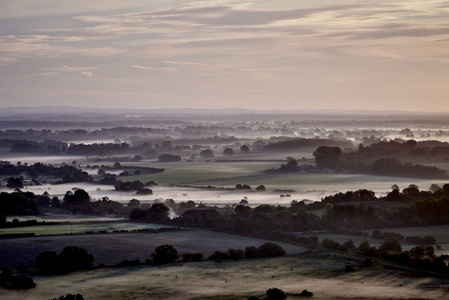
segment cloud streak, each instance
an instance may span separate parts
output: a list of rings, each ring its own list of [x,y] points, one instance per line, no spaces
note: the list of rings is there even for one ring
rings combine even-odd
[[[409,103],[405,99],[414,99],[414,103],[433,97],[441,101],[449,96],[446,88],[426,96],[411,92],[411,86],[419,86],[430,78],[449,78],[449,72],[444,67],[449,61],[447,50],[449,46],[449,11],[447,1],[392,0],[387,2],[342,0],[337,4],[330,2],[280,0],[275,2],[226,0],[186,1],[179,0],[79,1],[60,2],[48,0],[17,0],[0,2],[0,57],[0,77],[6,86],[19,86],[24,78],[34,78],[25,83],[31,87],[39,84],[39,89],[71,89],[72,80],[78,80],[80,88],[96,90],[101,94],[112,89],[121,94],[135,90],[143,94],[162,94],[181,99],[218,106],[226,99],[233,99],[235,105],[245,105],[244,99],[282,99],[284,104],[299,107],[311,103],[325,107],[339,102],[334,99],[348,99],[345,105],[358,104],[355,99],[369,103]],[[11,100],[29,97],[18,92],[0,93],[0,97]],[[402,93],[390,89],[393,83]]]

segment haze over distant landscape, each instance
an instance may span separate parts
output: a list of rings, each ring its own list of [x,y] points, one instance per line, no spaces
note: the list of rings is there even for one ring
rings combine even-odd
[[[0,300],[42,300],[162,299],[207,300],[360,299],[448,299],[449,279],[449,0],[351,0],[150,0],[0,0]]]
[[[321,1],[233,1],[185,1],[175,0],[85,1],[17,0],[0,2],[0,107],[73,105],[86,107],[141,108],[151,109],[185,107],[199,108],[292,109],[347,109],[429,111],[449,111],[448,88],[449,5],[448,1]]]

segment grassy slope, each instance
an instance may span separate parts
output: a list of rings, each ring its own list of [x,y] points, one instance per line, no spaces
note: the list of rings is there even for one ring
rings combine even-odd
[[[126,259],[131,260],[137,259],[144,261],[149,258],[151,254],[157,246],[164,244],[173,244],[180,253],[201,252],[207,257],[215,251],[226,251],[230,248],[243,249],[248,246],[258,246],[263,244],[266,240],[209,231],[198,230],[194,231],[171,232],[154,234],[147,233],[114,234],[51,236],[43,237],[10,239],[0,240],[0,261],[6,266],[14,268],[21,264],[33,266],[35,257],[43,251],[54,251],[59,254],[65,246],[75,245],[86,249],[95,256],[95,263],[116,264]],[[304,252],[306,248],[285,243],[279,243],[287,253],[295,253]]]
[[[245,260],[238,262],[227,262],[220,264],[209,262],[179,264],[159,267],[140,267],[113,269],[107,269],[85,272],[79,272],[62,276],[34,276],[37,287],[24,293],[20,292],[0,290],[0,298],[7,300],[18,299],[48,299],[69,293],[82,293],[85,299],[192,299],[200,300],[211,299],[246,299],[251,295],[262,296],[268,288],[276,287],[288,292],[299,293],[304,289],[314,292],[314,299],[445,299],[449,283],[445,280],[415,276],[399,271],[384,270],[378,267],[366,270],[362,269],[357,261],[351,259],[322,255],[305,255],[296,257],[256,260]],[[348,264],[353,265],[357,271],[346,274],[342,269]],[[301,299],[301,297],[290,297],[287,299]]]

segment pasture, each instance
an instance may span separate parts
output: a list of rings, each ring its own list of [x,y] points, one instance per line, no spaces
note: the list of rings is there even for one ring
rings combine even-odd
[[[156,247],[163,244],[171,244],[181,253],[201,252],[207,257],[215,251],[226,251],[230,248],[240,249],[244,250],[247,246],[259,246],[268,241],[263,239],[235,235],[202,230],[183,231],[156,233],[118,233],[106,234],[72,235],[7,239],[0,240],[0,261],[8,267],[15,268],[21,265],[33,266],[35,257],[43,251],[54,251],[59,254],[67,246],[78,246],[84,248],[94,255],[96,264],[117,264],[124,260],[137,260],[144,261],[149,258]],[[279,243],[288,254],[304,252],[306,248],[286,243]]]
[[[122,268],[101,269],[58,276],[32,276],[38,287],[28,291],[10,291],[0,289],[0,298],[7,300],[20,299],[24,300],[39,299],[49,299],[70,293],[82,293],[85,299],[169,299],[222,300],[226,299],[245,300],[252,296],[262,297],[268,288],[276,287],[291,293],[300,293],[304,288],[314,293],[314,299],[446,299],[449,286],[448,280],[422,277],[402,271],[385,270],[381,268],[363,269],[359,260],[316,254],[309,254],[283,258],[233,261],[217,264],[210,261],[194,263],[177,263],[172,265],[159,267],[146,266]],[[355,272],[347,273],[342,270],[348,264],[355,267]],[[301,299],[304,297],[290,296],[287,299]]]
[[[128,231],[148,229],[171,228],[172,226],[157,224],[149,224],[145,223],[143,224],[127,222],[91,222],[87,223],[67,223],[52,225],[40,225],[24,227],[10,228],[0,228],[0,235],[5,234],[16,234],[33,233],[37,236],[42,235],[55,235],[78,234],[83,234],[86,232],[93,232],[106,231],[110,233],[114,231],[121,231],[123,230]]]

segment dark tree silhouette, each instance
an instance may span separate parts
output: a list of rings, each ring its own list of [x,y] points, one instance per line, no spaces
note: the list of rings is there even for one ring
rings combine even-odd
[[[155,252],[151,255],[155,264],[166,264],[175,262],[179,257],[177,250],[171,245],[165,244],[164,245],[158,246],[155,250]]]

